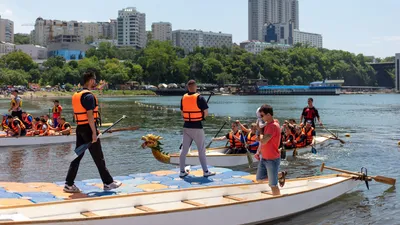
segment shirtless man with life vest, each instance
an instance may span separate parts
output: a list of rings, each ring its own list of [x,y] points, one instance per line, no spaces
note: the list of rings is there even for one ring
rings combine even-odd
[[[313,98],[309,98],[308,101],[308,106],[305,107],[302,112],[300,119],[300,123],[304,120],[304,124],[303,122],[304,126],[308,120],[311,120],[312,122],[312,126],[315,130],[315,121],[316,117],[319,123],[321,127],[322,125],[322,121],[321,123],[320,117],[318,111],[313,105]]]
[[[25,136],[26,134],[26,128],[23,122],[17,117],[14,118],[13,116],[9,115],[8,118],[8,127],[10,128],[8,131],[9,134],[12,134],[9,136],[18,137]]]

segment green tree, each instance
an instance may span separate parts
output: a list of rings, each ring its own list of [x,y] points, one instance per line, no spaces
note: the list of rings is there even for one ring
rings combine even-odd
[[[18,33],[14,35],[14,44],[18,45],[29,44],[30,44],[30,36],[28,35]]]
[[[32,69],[33,69],[37,68],[37,64],[33,62],[32,58],[28,55],[27,54],[22,52],[23,51],[15,51],[1,57],[0,60],[2,63],[3,67],[13,70],[25,70],[23,71],[28,72]]]

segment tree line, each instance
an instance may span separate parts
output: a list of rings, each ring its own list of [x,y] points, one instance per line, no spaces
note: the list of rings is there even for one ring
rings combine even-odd
[[[182,48],[174,47],[170,42],[150,41],[145,49],[123,48],[118,48],[108,43],[100,43],[99,47],[89,49],[86,53],[86,58],[78,61],[71,61],[67,63],[64,58],[58,56],[50,58],[40,66],[33,61],[28,55],[20,51],[10,53],[0,58],[0,84],[25,85],[29,82],[43,85],[72,84],[77,84],[81,82],[81,74],[88,69],[96,71],[98,78],[106,81],[112,85],[123,84],[129,81],[136,81],[143,84],[176,83],[184,83],[189,79],[195,79],[200,83],[208,83],[221,84],[240,83],[247,79],[256,79],[260,77],[267,78],[270,85],[307,85],[312,82],[327,79],[344,79],[345,85],[354,86],[394,86],[394,71],[387,71],[386,77],[376,77],[376,72],[368,63],[373,60],[360,54],[356,55],[349,52],[338,50],[319,49],[298,44],[287,50],[269,48],[256,55],[248,52],[237,46],[230,48],[207,48],[199,47],[187,55]],[[391,60],[390,57],[380,61]]]

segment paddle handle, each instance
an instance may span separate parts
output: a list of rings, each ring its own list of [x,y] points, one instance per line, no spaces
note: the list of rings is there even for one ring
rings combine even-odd
[[[396,181],[397,180],[392,178],[380,176],[368,176],[369,180],[371,178],[378,182],[384,183],[390,185],[395,185]],[[325,163],[322,163],[320,170],[321,172],[325,169],[327,169],[339,172],[350,174],[358,176],[364,175],[363,174],[356,172],[349,171],[325,166]]]
[[[128,117],[125,115],[122,116],[122,117],[113,124],[98,135],[98,138],[102,135],[107,132],[121,121],[126,118]]]
[[[224,121],[224,123],[217,133],[214,137],[215,139],[217,137],[225,125],[226,125],[227,121]],[[210,143],[205,147],[208,148],[211,146],[211,145],[213,141],[211,139]]]

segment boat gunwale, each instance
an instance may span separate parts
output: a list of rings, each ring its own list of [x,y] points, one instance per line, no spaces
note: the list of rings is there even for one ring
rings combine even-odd
[[[219,157],[236,156],[247,156],[247,154],[246,153],[238,154],[225,154],[223,153],[219,155],[207,155],[208,158],[209,157]],[[306,146],[297,148],[289,149],[285,149],[286,152],[292,152],[295,150],[299,151],[299,150],[311,147],[312,146],[308,145]],[[222,147],[218,147],[206,149],[206,154],[207,154],[207,150],[211,151],[214,150],[226,149],[230,147],[224,146],[225,147],[220,146]],[[178,157],[180,156],[179,153],[174,153],[170,154],[170,157]],[[330,138],[324,137],[322,138],[327,138],[321,142],[320,142],[317,144],[321,144],[329,140],[333,140]],[[198,157],[198,155],[190,155],[190,153],[185,156],[187,157]],[[198,152],[198,150],[193,150],[193,152]],[[321,135],[320,137],[322,137]],[[333,137],[332,135],[331,137]]]
[[[101,216],[82,218],[55,219],[45,220],[8,221],[3,222],[0,224],[39,224],[62,223],[93,220],[110,219],[132,217],[147,216],[149,215],[173,213],[192,210],[197,210],[221,207],[235,205],[245,204],[257,202],[298,195],[331,187],[351,180],[354,180],[358,176],[345,174],[329,174],[327,175],[299,178],[288,180],[290,182],[306,180],[316,180],[328,178],[342,177],[346,179],[319,187],[294,193],[286,194],[276,196],[272,195],[266,199],[262,198],[219,204],[215,205],[195,206],[192,208],[182,208],[178,209],[149,212],[138,213],[122,214],[106,216]],[[197,188],[190,188],[178,190],[168,190],[157,192],[133,193],[134,194],[112,196],[100,197],[96,199],[89,198],[69,200],[64,202],[53,202],[16,206],[12,206],[0,207],[0,210],[24,208],[28,208],[38,206],[43,206],[58,205],[90,201],[105,201],[110,199],[131,197],[143,195],[164,194],[179,192],[202,190],[207,189],[207,190],[225,188],[244,187],[258,185],[264,183],[254,183],[250,184],[239,184],[218,186],[203,188],[205,187]],[[132,207],[136,207],[133,204]]]

